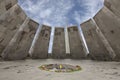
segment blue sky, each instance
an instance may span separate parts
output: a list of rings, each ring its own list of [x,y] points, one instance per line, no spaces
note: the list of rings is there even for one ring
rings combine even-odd
[[[41,24],[46,24],[54,27],[55,26],[62,27],[74,25],[78,25],[83,22],[94,16],[103,6],[103,4],[104,0],[19,0],[19,4],[27,14],[28,16],[37,22]]]

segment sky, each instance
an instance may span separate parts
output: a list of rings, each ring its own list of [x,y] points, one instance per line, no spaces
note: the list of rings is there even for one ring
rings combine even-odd
[[[104,0],[19,0],[19,4],[22,8],[27,14],[28,16],[37,22],[41,24],[45,24],[53,27],[63,27],[75,25],[78,25],[83,22],[93,17],[103,6],[103,4]]]

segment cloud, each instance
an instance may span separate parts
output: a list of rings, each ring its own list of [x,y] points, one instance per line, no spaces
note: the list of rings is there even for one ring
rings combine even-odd
[[[44,23],[42,24],[47,24],[51,26],[64,26],[73,25],[77,25],[90,18],[94,16],[97,12],[97,11],[101,9],[103,5],[103,1],[105,0],[66,0],[68,1],[64,0],[19,0],[19,2],[20,6],[24,9],[28,16],[30,17],[41,24]]]
[[[76,24],[82,23],[83,22],[89,19],[95,15],[103,6],[103,4],[104,0],[91,0],[93,1],[89,0],[77,0],[78,5],[79,4],[83,4],[79,6],[81,9],[82,7],[82,9],[74,11],[74,15],[73,18],[77,23]]]

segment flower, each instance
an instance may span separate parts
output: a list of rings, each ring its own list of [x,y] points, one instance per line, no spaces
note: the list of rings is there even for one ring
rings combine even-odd
[[[59,65],[60,69],[62,69],[64,67],[61,65]]]

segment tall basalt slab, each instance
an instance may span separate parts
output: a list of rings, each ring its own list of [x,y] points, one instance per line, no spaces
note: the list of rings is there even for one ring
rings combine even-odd
[[[82,43],[80,37],[77,26],[71,26],[73,27],[68,27],[69,43],[70,45],[70,54],[71,58],[76,59],[85,59],[85,54]]]
[[[15,34],[16,32],[19,28],[26,18],[26,16],[24,12],[25,11],[21,11],[23,10],[18,6],[20,5],[15,4],[17,5],[15,5],[8,11],[4,14],[5,15],[0,16],[0,55],[4,49],[8,44],[12,38]]]
[[[117,16],[120,18],[120,0],[105,0],[104,5],[105,3],[105,6]]]
[[[29,50],[32,43],[32,41],[36,32],[37,26],[38,28],[38,23],[37,23],[32,20],[28,18],[26,18],[26,19],[22,25],[21,25],[19,29],[16,33],[15,35],[10,42],[3,52],[2,57],[4,60],[18,60],[25,59],[28,55]]]
[[[5,13],[16,4],[17,4],[17,0],[0,0],[0,16]]]
[[[35,34],[39,36],[36,37],[38,37],[34,45],[33,50],[30,55],[32,55],[30,56],[34,59],[44,59],[48,57],[48,49],[50,37],[51,31],[51,27],[50,26],[42,25],[42,26],[41,30],[39,34]]]
[[[55,28],[54,38],[53,47],[52,57],[58,59],[62,59],[66,57],[65,43],[65,37],[64,28]]]
[[[116,53],[116,57],[115,60],[120,60],[120,34],[119,36],[120,32],[120,22],[116,17],[116,15],[111,12],[108,8],[104,6],[104,7],[94,18],[95,21],[98,26],[108,41],[115,52]]]
[[[106,61],[111,60],[111,56],[110,56],[108,51],[101,39],[99,35],[101,34],[97,32],[97,28],[95,24],[94,24],[92,20],[88,20],[87,22],[81,24],[81,27],[86,40],[90,54],[90,58],[94,60],[104,60],[102,61],[106,60],[104,61],[108,60]]]

